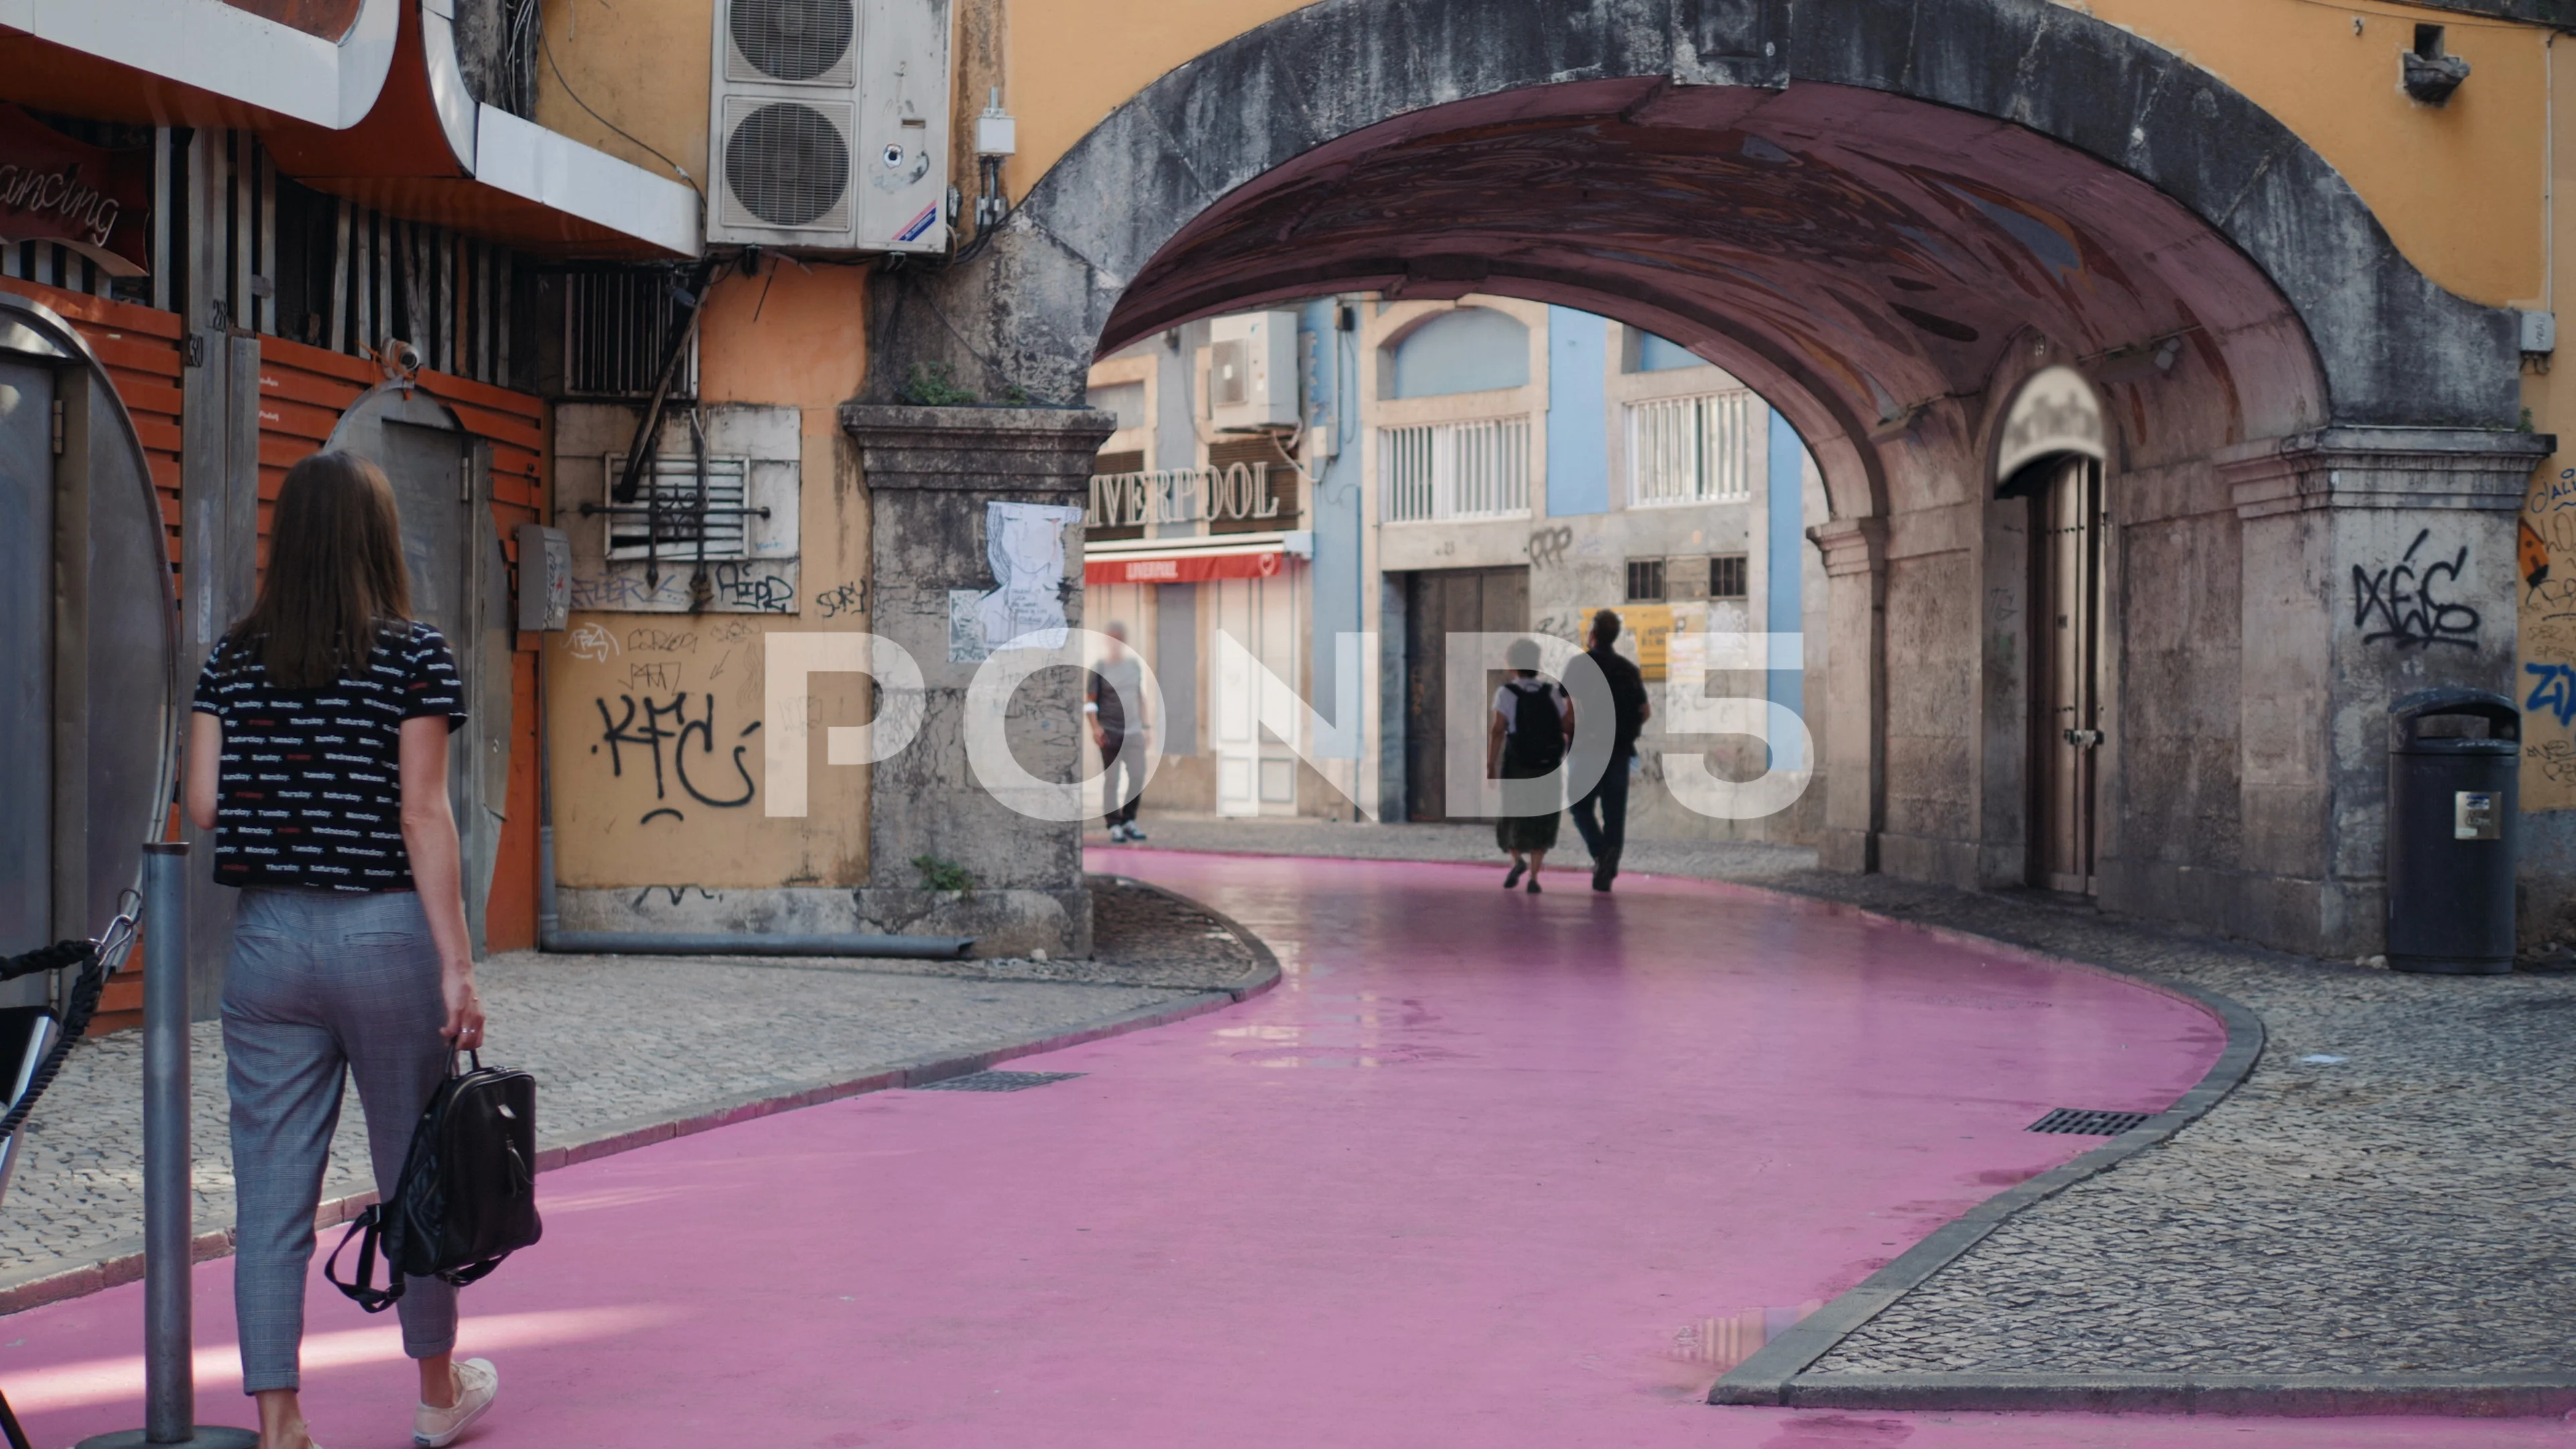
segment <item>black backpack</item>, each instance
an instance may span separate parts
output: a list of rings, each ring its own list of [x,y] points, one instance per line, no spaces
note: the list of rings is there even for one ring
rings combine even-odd
[[[1555,686],[1539,680],[1517,680],[1508,686],[1514,698],[1514,710],[1506,740],[1505,759],[1528,779],[1556,770],[1564,756],[1564,735]]]
[[[470,1070],[458,1072],[454,1061],[417,1122],[392,1200],[368,1207],[352,1224],[325,1264],[325,1277],[371,1314],[393,1306],[404,1294],[407,1277],[435,1277],[461,1287],[488,1275],[510,1253],[538,1242],[542,1229],[534,1198],[534,1080],[524,1071],[483,1067],[475,1053]],[[342,1282],[335,1272],[341,1250],[363,1233],[355,1282]],[[388,1271],[387,1287],[373,1288],[374,1264],[380,1248]]]

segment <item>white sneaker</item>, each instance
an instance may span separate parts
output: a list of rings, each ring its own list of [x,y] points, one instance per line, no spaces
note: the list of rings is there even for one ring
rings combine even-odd
[[[1126,826],[1126,839],[1128,843],[1144,843],[1147,838],[1146,833],[1132,823]]]
[[[488,1360],[476,1358],[457,1362],[454,1366],[457,1388],[456,1401],[449,1407],[437,1408],[424,1403],[417,1406],[413,1442],[424,1449],[442,1449],[452,1444],[491,1406],[497,1394],[497,1371]]]

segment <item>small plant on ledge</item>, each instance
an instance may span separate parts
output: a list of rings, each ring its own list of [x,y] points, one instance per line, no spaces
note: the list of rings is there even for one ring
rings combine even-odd
[[[915,362],[909,371],[906,382],[898,391],[897,399],[904,404],[920,406],[976,406],[980,401],[977,394],[957,383],[952,366],[944,362]]]
[[[975,883],[972,874],[959,863],[928,854],[915,856],[911,863],[920,872],[925,888],[935,892],[967,895],[972,893]]]

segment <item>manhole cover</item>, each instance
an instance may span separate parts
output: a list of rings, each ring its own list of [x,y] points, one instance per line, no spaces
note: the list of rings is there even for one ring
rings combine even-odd
[[[1010,1092],[1024,1090],[1085,1075],[1071,1072],[1053,1073],[986,1070],[949,1078],[922,1085],[914,1090],[931,1091]]]
[[[2116,1136],[2143,1124],[2156,1114],[2141,1112],[2105,1111],[2061,1108],[2051,1111],[2024,1130],[2041,1133]]]

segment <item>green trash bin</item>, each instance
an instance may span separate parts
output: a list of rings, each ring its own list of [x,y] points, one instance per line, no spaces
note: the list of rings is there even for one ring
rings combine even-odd
[[[2502,974],[2512,970],[2515,944],[2515,876],[2518,817],[2519,711],[2509,698],[2484,691],[2449,686],[2411,693],[2391,705],[2387,863],[2387,961],[2394,970],[2455,974]]]

